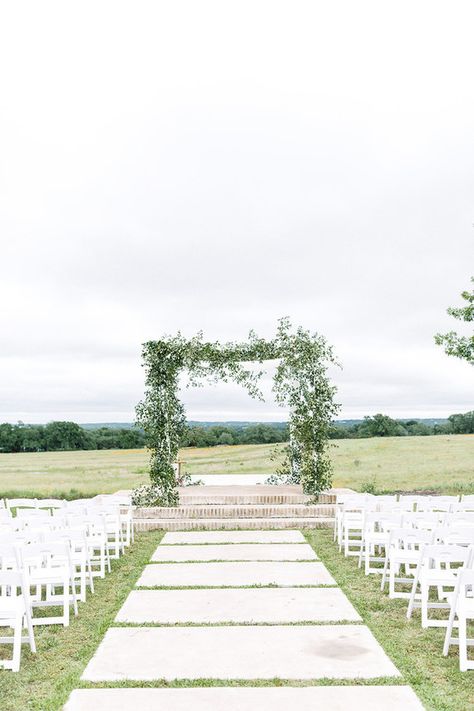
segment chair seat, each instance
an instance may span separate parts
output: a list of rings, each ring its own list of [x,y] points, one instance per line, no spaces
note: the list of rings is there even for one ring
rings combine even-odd
[[[2,596],[0,599],[0,622],[4,619],[9,619],[13,616],[16,616],[25,612],[25,604],[22,596]]]
[[[29,576],[29,581],[32,585],[41,583],[45,584],[52,583],[62,584],[66,576],[68,579],[70,574],[67,568],[56,567],[54,568],[44,568],[30,571]]]
[[[458,603],[456,611],[456,614],[464,616],[470,619],[474,619],[474,598],[465,598]]]

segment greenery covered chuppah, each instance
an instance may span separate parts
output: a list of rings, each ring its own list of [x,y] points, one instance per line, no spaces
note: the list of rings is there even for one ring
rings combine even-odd
[[[263,372],[249,368],[250,363],[262,364],[266,361],[277,361],[273,384],[273,391],[277,403],[290,409],[289,422],[290,442],[285,451],[285,461],[278,473],[294,483],[301,483],[305,493],[315,495],[331,486],[332,468],[328,452],[330,427],[340,407],[334,400],[336,389],[328,378],[328,367],[337,363],[331,347],[322,335],[310,332],[300,327],[293,329],[288,318],[279,320],[275,337],[270,340],[261,339],[252,330],[246,343],[224,343],[204,341],[202,331],[188,341],[179,333],[175,336],[147,342],[143,345],[143,359],[146,372],[146,387],[145,398],[137,407],[137,422],[144,429],[151,454],[150,471],[151,484],[133,491],[135,505],[151,505],[173,506],[178,504],[179,498],[175,467],[180,440],[186,428],[185,410],[178,396],[180,374],[187,373],[190,385],[233,381],[245,387],[252,398],[264,399],[258,385]]]

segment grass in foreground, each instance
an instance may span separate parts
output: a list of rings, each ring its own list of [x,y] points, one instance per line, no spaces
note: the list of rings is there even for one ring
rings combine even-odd
[[[316,551],[339,585],[402,674],[405,681],[411,685],[426,708],[431,711],[467,711],[474,708],[474,672],[460,672],[457,650],[452,646],[448,659],[442,656],[444,629],[437,628],[421,629],[420,612],[416,611],[412,620],[406,620],[407,600],[390,600],[387,595],[380,591],[380,575],[365,576],[364,571],[357,569],[357,558],[344,558],[332,540],[332,532],[325,530],[305,531],[308,541]]]
[[[80,604],[78,617],[72,617],[68,629],[59,626],[35,627],[37,654],[32,655],[27,645],[23,645],[20,673],[0,669],[0,710],[5,711],[17,711],[28,709],[35,711],[59,711],[67,700],[71,691],[78,686],[82,672],[142,571],[164,532],[151,532],[137,535],[135,542],[121,559],[112,562],[112,572],[103,580],[95,578],[95,595],[89,594],[86,602]]]
[[[331,454],[334,466],[334,486],[361,489],[367,482],[380,491],[399,491],[428,490],[441,493],[474,493],[474,435],[454,435],[450,436],[383,438],[335,441]],[[64,496],[72,498],[110,492],[148,482],[148,453],[144,450],[101,450],[68,452],[0,454],[0,496]],[[208,448],[187,448],[179,452],[187,472],[200,476],[207,474],[272,474],[278,464],[270,459],[276,445],[239,445]]]

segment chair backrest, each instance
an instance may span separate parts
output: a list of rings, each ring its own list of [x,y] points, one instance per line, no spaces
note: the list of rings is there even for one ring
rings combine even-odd
[[[449,526],[453,527],[462,526],[474,526],[474,512],[464,511],[458,511],[449,515],[448,522]]]
[[[23,571],[18,570],[0,570],[0,597],[10,597],[17,594],[20,589],[22,594],[25,592],[27,586],[25,584]]]
[[[19,549],[19,544],[13,541],[11,542],[0,542],[0,570],[12,569],[16,570],[21,567],[21,561]]]
[[[364,518],[364,529],[369,530],[388,531],[394,528],[402,528],[403,520],[403,516],[399,513],[377,512],[366,512]]]
[[[417,550],[424,546],[432,543],[434,539],[434,531],[415,529],[400,528],[391,530],[389,542],[391,548],[396,548],[406,550]]]
[[[26,498],[17,498],[13,499],[6,499],[6,503],[7,507],[10,511],[13,509],[19,510],[25,508],[32,509],[36,509],[36,499]]]
[[[417,505],[417,510],[424,511],[430,511],[434,512],[438,511],[443,512],[449,512],[453,510],[459,502],[459,496],[429,496]]]
[[[467,546],[474,545],[474,526],[458,526],[454,527],[448,526],[436,531],[436,539],[445,544],[453,544]]]
[[[467,547],[454,544],[432,544],[424,547],[423,552],[423,559],[428,562],[428,564],[434,563],[438,566],[448,565],[452,563],[459,563],[463,565],[467,563],[470,559],[471,550]]]
[[[19,508],[16,513],[17,518],[28,519],[26,518],[32,519],[51,518],[50,511],[37,509]]]
[[[398,503],[399,508],[403,511],[409,512],[413,512],[417,506],[419,501],[422,501],[423,496],[419,495],[400,495]]]
[[[50,509],[48,510],[56,509],[60,509],[64,508],[65,504],[64,500],[51,498],[49,499],[37,499],[37,509],[41,510],[42,509]]]
[[[446,512],[439,511],[435,512],[431,511],[432,512],[417,512],[411,520],[413,526],[419,529],[434,530],[446,524]]]
[[[46,541],[31,544],[22,548],[21,553],[22,561],[25,566],[43,567],[48,566],[62,565],[66,562],[70,565],[70,547],[67,541]]]

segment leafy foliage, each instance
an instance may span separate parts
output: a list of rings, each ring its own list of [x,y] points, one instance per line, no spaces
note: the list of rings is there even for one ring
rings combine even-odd
[[[160,499],[163,505],[177,505],[178,497],[174,467],[180,442],[185,433],[184,409],[177,396],[180,373],[187,372],[190,385],[201,385],[205,382],[234,381],[247,389],[251,397],[263,399],[258,384],[262,371],[255,371],[246,367],[249,362],[262,363],[267,360],[278,360],[273,389],[277,402],[290,408],[290,443],[287,453],[286,469],[293,479],[301,481],[304,491],[315,495],[331,485],[331,466],[328,454],[328,443],[332,420],[340,407],[334,403],[335,388],[330,384],[327,373],[328,366],[336,363],[332,350],[323,337],[300,328],[293,332],[289,319],[280,319],[275,339],[266,342],[251,331],[247,343],[232,343],[204,342],[202,331],[188,341],[179,333],[174,337],[144,343],[143,356],[146,372],[146,387],[145,398],[137,407],[137,420],[146,433],[147,443],[151,450],[150,476],[153,484],[161,488]]]
[[[439,345],[443,346],[447,355],[451,355],[465,360],[472,365],[474,365],[474,335],[463,336],[458,334],[453,330],[445,334],[437,334],[434,341]],[[470,322],[474,322],[474,288],[470,291],[466,290],[462,292],[461,297],[468,303],[465,306],[448,308],[448,314],[461,321]],[[474,277],[471,277],[471,282],[474,283]]]

